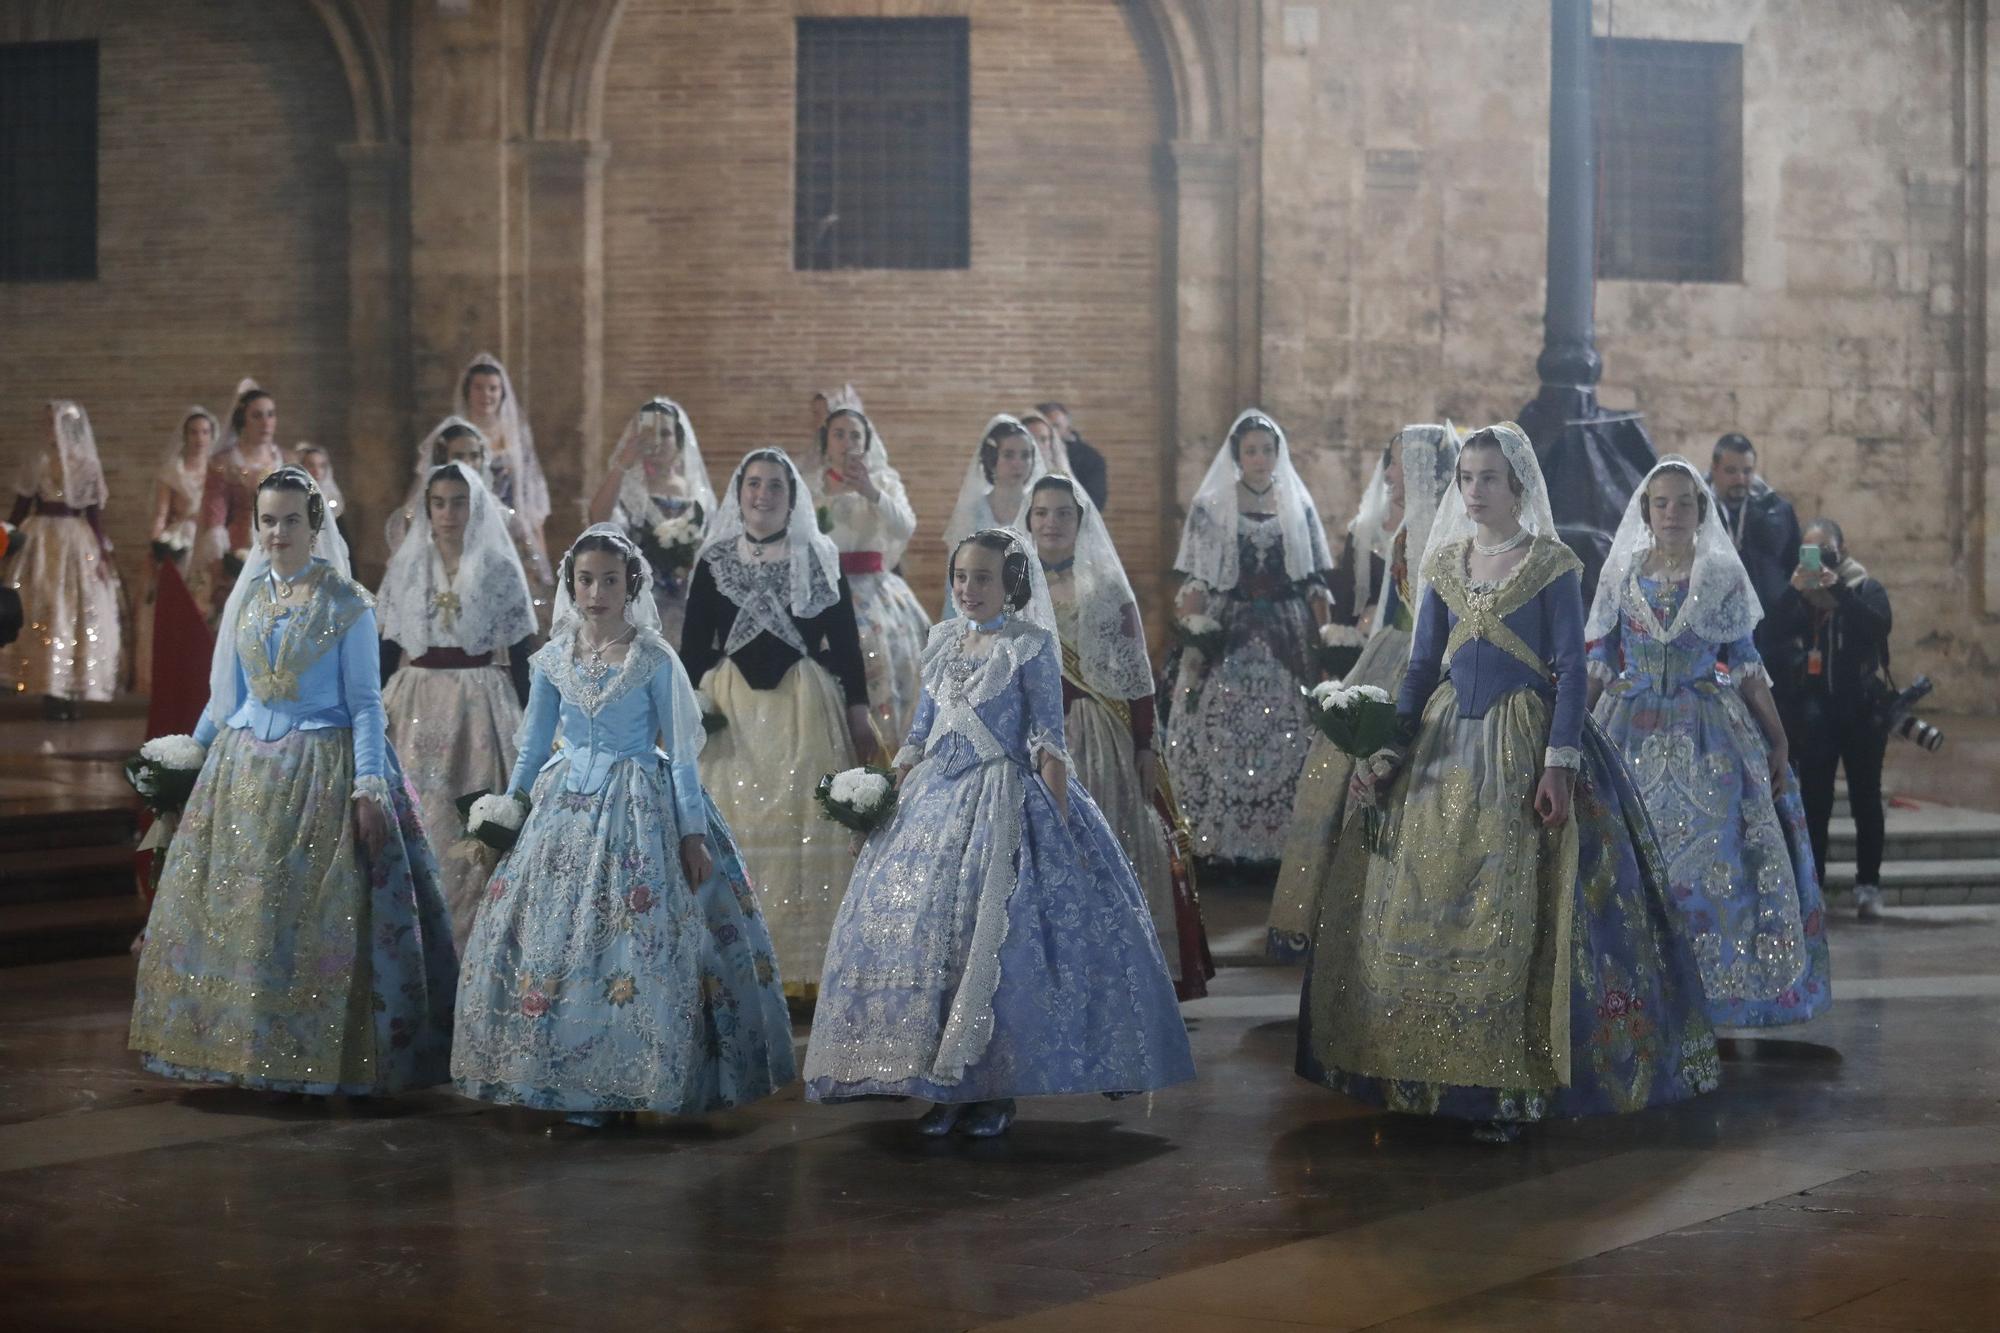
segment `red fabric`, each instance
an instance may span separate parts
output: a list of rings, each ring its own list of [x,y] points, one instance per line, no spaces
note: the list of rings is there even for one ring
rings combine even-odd
[[[879,551],[855,551],[840,554],[840,567],[843,575],[872,574],[881,574],[884,569],[884,560],[883,553]]]
[[[1153,808],[1167,828],[1172,871],[1172,888],[1175,913],[1176,941],[1180,957],[1181,977],[1176,984],[1177,998],[1184,1001],[1207,995],[1207,984],[1216,974],[1194,881],[1190,855],[1175,833],[1165,800],[1156,794]]]
[[[209,668],[214,648],[214,638],[177,567],[165,562],[156,565],[157,589],[154,616],[154,647],[146,731],[147,738],[193,732],[207,701]]]

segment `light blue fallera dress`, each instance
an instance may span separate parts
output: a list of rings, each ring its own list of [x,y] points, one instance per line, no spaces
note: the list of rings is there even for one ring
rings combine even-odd
[[[923,654],[923,692],[899,764],[912,763],[891,821],[868,838],[833,927],[804,1071],[809,1099],[826,1102],[888,1094],[959,1104],[1047,1094],[1140,1092],[1191,1079],[1194,1072],[1186,1031],[1142,891],[1103,815],[1071,773],[1065,822],[1037,769],[1044,754],[1066,755],[1059,646],[1050,631],[1014,617],[989,637],[958,617],[933,628]]]
[[[676,654],[656,632],[639,629],[623,663],[599,668],[577,662],[570,635],[558,636],[533,656],[531,689],[510,789],[533,794],[517,843],[495,868],[466,946],[451,1059],[451,1077],[464,1096],[580,1115],[631,1110],[694,1115],[763,1098],[796,1076],[789,1022],[771,942],[731,834],[700,783],[696,761],[704,736],[695,694]],[[679,854],[687,830],[705,833],[714,868],[706,882],[690,887]],[[551,753],[559,729],[564,748]]]
[[[456,959],[436,867],[410,788],[386,736],[372,598],[359,586],[318,561],[306,605],[291,609],[274,602],[266,579],[255,583],[237,616],[237,704],[221,719],[212,698],[194,734],[208,751],[166,860],[139,967],[130,1042],[148,1068],[173,1077],[308,1094],[380,1094],[434,1085],[446,1079]],[[381,854],[370,859],[359,844],[352,796],[370,791],[388,804],[390,832]]]
[[[1670,895],[1686,921],[1708,1001],[1709,1018],[1717,1025],[1752,1027],[1800,1023],[1820,1013],[1832,999],[1822,891],[1814,867],[1799,788],[1790,778],[1773,793],[1765,740],[1738,694],[1737,683],[1764,670],[1751,636],[1717,645],[1690,628],[1663,643],[1659,626],[1671,626],[1689,585],[1646,577],[1634,571],[1622,593],[1617,622],[1589,649],[1591,672],[1608,683],[1595,709],[1596,720],[1630,764],[1663,849]]]

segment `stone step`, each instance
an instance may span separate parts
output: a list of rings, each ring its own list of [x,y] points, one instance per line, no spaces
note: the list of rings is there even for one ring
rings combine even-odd
[[[113,895],[131,889],[134,882],[133,850],[127,843],[121,842],[26,851],[0,852],[0,905]]]
[[[64,811],[40,811],[30,814],[13,814],[0,819],[0,857],[34,851],[115,844],[128,847],[136,844],[137,812],[131,805],[120,805]]]
[[[145,922],[141,902],[129,888],[121,894],[0,905],[0,966],[62,961],[124,952]]]
[[[1885,860],[1980,860],[2000,858],[2000,815],[1925,803],[1914,807],[1891,807],[1886,814]],[[1829,822],[1829,860],[1852,860],[1855,853],[1855,827],[1852,818],[1837,817]]]
[[[1884,902],[1902,905],[1946,905],[1960,903],[2000,903],[2000,858],[1885,861],[1881,872]],[[1856,871],[1852,861],[1829,861],[1824,885],[1830,900],[1837,904],[1851,904]]]

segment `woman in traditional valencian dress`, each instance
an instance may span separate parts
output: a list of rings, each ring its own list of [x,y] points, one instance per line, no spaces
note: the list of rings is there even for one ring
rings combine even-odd
[[[178,592],[168,592],[171,601],[186,596],[186,587],[210,454],[219,432],[217,419],[203,407],[193,405],[186,410],[169,446],[164,450],[155,476],[153,517],[150,528],[151,547],[143,600],[136,628],[135,689],[150,695],[156,692],[153,667],[157,627],[155,623],[163,586],[179,585]]]
[[[1587,625],[1594,717],[1631,765],[1661,844],[1671,895],[1687,921],[1713,1022],[1719,1026],[1771,1026],[1806,1021],[1832,999],[1823,905],[1797,783],[1790,776],[1786,738],[1752,634],[1763,610],[1714,499],[1691,464],[1671,456],[1656,466],[1632,498],[1605,565]]]
[[[1684,1099],[1715,1087],[1720,1065],[1685,927],[1669,900],[1659,851],[1629,769],[1588,718],[1579,560],[1558,540],[1533,446],[1511,423],[1477,432],[1467,440],[1429,539],[1410,663],[1397,703],[1409,748],[1383,751],[1354,774],[1352,795],[1383,804],[1379,847],[1360,836],[1340,839],[1302,992],[1297,1069],[1301,1076],[1387,1109],[1476,1121],[1478,1138],[1509,1142],[1525,1121],[1631,1111]]]
[[[597,1128],[614,1112],[697,1114],[763,1098],[796,1076],[789,1024],[771,944],[730,831],[700,783],[696,763],[704,738],[699,705],[679,660],[660,634],[645,561],[634,544],[612,524],[588,528],[560,563],[552,640],[533,656],[533,680],[518,759],[508,787],[515,808],[529,804],[517,841],[495,870],[465,951],[450,1068],[458,1091],[475,1099],[563,1112],[576,1125]]]
[[[528,691],[528,656],[537,627],[528,586],[495,498],[470,466],[449,462],[431,472],[423,506],[390,561],[377,601],[388,737],[405,764],[440,864],[455,944],[463,949],[493,861],[473,842],[460,842],[465,828],[456,802],[467,793],[503,789],[516,757],[515,741]]]
[[[26,462],[16,481],[16,498],[8,521],[17,531],[0,579],[20,592],[26,623],[18,639],[0,650],[0,682],[20,693],[42,695],[45,716],[55,719],[75,719],[79,702],[108,702],[119,689],[121,644],[119,586],[100,515],[109,495],[88,417],[81,406],[69,400],[52,400],[46,407],[47,445]]]
[[[727,721],[702,752],[701,774],[740,845],[776,945],[789,995],[811,998],[830,929],[854,863],[846,837],[822,818],[813,791],[820,776],[850,768],[872,747],[865,674],[851,600],[832,541],[819,531],[802,478],[783,451],[769,448],[752,451],[737,468],[721,501],[691,581],[681,652],[688,672]]]
[[[900,479],[873,424],[857,406],[835,409],[819,429],[816,467],[807,475],[820,525],[840,551],[840,567],[850,586],[866,671],[872,723],[880,739],[867,753],[885,752],[907,731],[921,688],[921,654],[930,629],[931,619],[897,569],[917,522]]]
[[[1194,1076],[1186,1033],[1141,890],[1113,832],[1074,776],[1064,741],[1060,649],[1038,563],[1018,533],[985,530],[952,554],[951,580],[962,615],[933,628],[925,653],[923,690],[915,723],[895,760],[900,797],[895,814],[866,841],[829,947],[804,1072],[808,1098],[827,1103],[874,1096],[915,1096],[937,1103],[918,1123],[922,1133],[994,1136],[1007,1130],[1018,1097],[1083,1093],[1126,1094],[1161,1088]]]
[[[652,592],[661,619],[663,636],[674,646],[680,643],[692,560],[709,517],[716,510],[716,499],[706,471],[695,430],[684,408],[669,398],[655,398],[642,405],[621,434],[588,507],[591,523],[612,523],[626,532],[645,554],[654,577]],[[685,556],[677,558],[661,538],[684,536],[693,541]]]
[[[1060,652],[1066,741],[1078,781],[1100,808],[1127,855],[1146,899],[1181,999],[1199,998],[1214,974],[1186,847],[1174,841],[1180,825],[1154,747],[1154,678],[1137,602],[1104,521],[1086,492],[1069,477],[1046,474],[1032,483],[1025,523],[1050,593]]]
[[[1361,617],[1368,636],[1360,656],[1342,679],[1348,686],[1373,685],[1395,697],[1408,663],[1417,568],[1440,497],[1450,486],[1458,446],[1456,433],[1447,425],[1406,425],[1389,448],[1349,531],[1355,539],[1357,572],[1372,568],[1373,551],[1380,546],[1379,592]],[[1347,792],[1354,761],[1322,733],[1315,732],[1301,778],[1267,926],[1267,953],[1281,962],[1301,961],[1309,948],[1324,885],[1350,809]],[[1356,587],[1373,593],[1374,577],[1362,576]]]
[[[1166,723],[1167,763],[1201,858],[1219,862],[1269,864],[1280,857],[1313,730],[1300,691],[1318,683],[1317,633],[1327,614],[1326,576],[1332,565],[1324,530],[1310,496],[1292,465],[1284,433],[1270,417],[1253,409],[1237,417],[1190,506],[1174,568],[1186,577],[1176,605],[1181,617],[1206,616],[1218,622],[1225,638],[1220,661],[1208,662],[1198,650],[1178,650],[1168,659],[1169,707]]]
[[[380,691],[378,643],[370,596],[347,575],[347,557],[308,474],[286,467],[264,480],[255,495],[258,540],[228,599],[211,669],[211,699],[194,736],[207,753],[165,863],[139,966],[130,1042],[148,1068],[171,1077],[307,1094],[377,1094],[430,1086],[446,1078],[457,964],[433,858],[393,748],[386,742]]]
[[[537,598],[538,615],[546,615],[551,595],[547,573],[549,562],[544,528],[551,510],[549,489],[537,453],[525,406],[521,403],[501,362],[489,353],[479,352],[468,362],[458,382],[453,412],[477,428],[488,449],[491,488],[503,503],[520,515],[532,555],[523,560]]]
[[[975,531],[1018,526],[1025,509],[1030,481],[1052,468],[1024,424],[1011,415],[998,414],[989,420],[963,478],[960,491],[945,529],[944,545],[948,555]],[[944,607],[946,618],[957,613],[947,586]]]
[[[389,551],[396,551],[424,504],[424,494],[431,471],[447,463],[462,463],[474,471],[498,501],[488,444],[476,426],[454,414],[436,424],[418,447],[415,474],[404,503],[391,514],[384,527]],[[501,501],[497,507],[532,590],[553,587],[553,573],[535,535],[520,512]],[[543,603],[537,601],[539,617]]]
[[[284,464],[283,452],[276,442],[277,410],[274,397],[248,378],[240,381],[227,426],[207,469],[191,562],[191,589],[213,628],[218,629],[223,608],[237,578],[225,562],[244,557],[255,542],[255,495],[262,480]]]

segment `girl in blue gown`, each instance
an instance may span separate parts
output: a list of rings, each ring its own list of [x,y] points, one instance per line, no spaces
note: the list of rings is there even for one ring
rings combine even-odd
[[[1149,1091],[1193,1077],[1192,1060],[1175,993],[1137,881],[1106,820],[1074,778],[1065,746],[1060,648],[1038,562],[1015,533],[984,529],[967,539],[950,561],[954,598],[964,614],[932,629],[924,654],[922,696],[906,743],[896,759],[901,799],[891,820],[868,838],[833,926],[804,1071],[809,1099],[826,1103],[872,1096],[914,1096],[938,1103],[919,1123],[923,1133],[992,1136],[1006,1131],[1018,1096]]]
[[[1557,539],[1534,449],[1515,427],[1505,424],[1472,435],[1459,457],[1456,489],[1442,500],[1423,562],[1412,654],[1397,705],[1409,744],[1367,760],[1351,782],[1357,799],[1383,803],[1380,848],[1343,837],[1327,887],[1301,1002],[1297,1068],[1301,1076],[1388,1109],[1480,1121],[1479,1136],[1505,1142],[1525,1120],[1638,1110],[1691,1097],[1717,1086],[1719,1063],[1682,917],[1669,902],[1659,850],[1628,767],[1585,715],[1586,674],[1578,559]]]
[[[433,857],[395,753],[386,741],[372,598],[348,577],[346,553],[310,475],[288,466],[266,476],[254,494],[257,543],[227,602],[211,667],[211,697],[194,735],[207,754],[167,857],[141,955],[129,1042],[148,1068],[168,1076],[306,1094],[376,1094],[430,1086],[446,1078],[456,960]]]
[[[1691,464],[1670,456],[1656,467],[1633,497],[1610,552],[1586,628],[1595,719],[1629,762],[1662,845],[1671,897],[1687,921],[1714,1024],[1744,1027],[1791,1024],[1815,1017],[1832,998],[1823,905],[1798,788],[1789,773],[1786,739],[1752,635],[1762,609],[1713,498]]]
[[[647,563],[623,531],[606,523],[586,530],[559,565],[553,636],[531,659],[531,687],[509,793],[529,806],[516,843],[495,869],[468,940],[459,991],[450,1073],[461,1094],[482,1100],[564,1112],[572,1123],[595,1128],[612,1112],[701,1113],[765,1097],[795,1077],[788,1017],[772,946],[731,834],[700,783],[696,762],[704,737],[697,699],[677,656],[661,637]],[[551,754],[559,728],[564,748]]]

